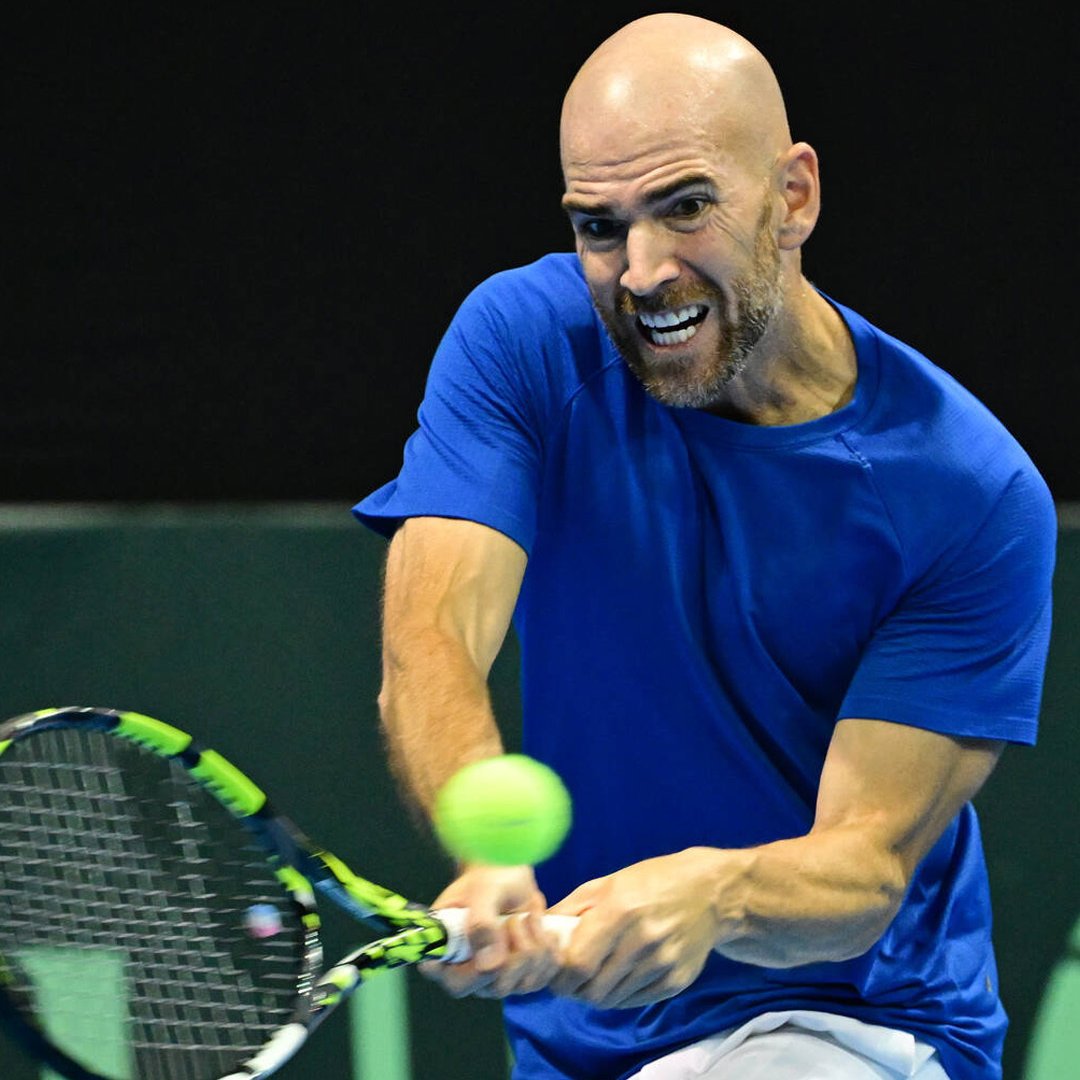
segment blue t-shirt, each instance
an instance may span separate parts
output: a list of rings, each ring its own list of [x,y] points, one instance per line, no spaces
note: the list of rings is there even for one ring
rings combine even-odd
[[[646,393],[618,355],[593,308],[576,256],[563,252],[490,277],[466,298],[439,346],[400,474],[354,507],[358,519],[387,536],[409,515],[472,519],[511,536],[530,556],[514,619],[522,656],[523,749],[559,770],[574,796],[575,823],[561,852],[537,868],[540,885],[551,903],[579,884],[637,861],[698,845],[738,848],[805,834],[812,823],[821,767],[838,718],[877,718],[955,735],[1034,743],[1048,640],[1056,523],[1051,494],[1024,451],[984,406],[926,358],[837,303],[857,348],[858,378],[852,402],[820,420],[789,426],[754,426],[662,405]],[[920,865],[899,913],[878,944],[857,959],[772,970],[712,955],[698,981],[670,1000],[631,1010],[603,1010],[543,993],[507,1000],[505,1014],[520,1078],[614,1079],[675,1048],[773,1009],[813,1008],[907,1030],[937,1046],[952,1080],[997,1078],[1006,1019],[998,996],[986,871],[975,811],[967,804]]]

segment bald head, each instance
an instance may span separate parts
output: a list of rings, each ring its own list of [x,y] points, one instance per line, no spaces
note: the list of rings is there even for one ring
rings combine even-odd
[[[664,139],[667,132],[697,133],[751,168],[767,168],[792,144],[781,90],[769,63],[749,41],[723,25],[695,16],[667,13],[645,16],[626,25],[602,43],[582,65],[565,95],[561,120],[560,139],[564,172],[576,166],[616,161],[623,154],[633,154],[643,138]]]

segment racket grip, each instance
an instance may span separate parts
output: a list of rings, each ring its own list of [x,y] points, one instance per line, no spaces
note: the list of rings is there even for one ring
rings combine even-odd
[[[467,908],[448,908],[429,912],[445,927],[447,934],[447,945],[445,953],[438,959],[445,963],[460,963],[469,959],[472,954],[466,931],[466,924],[469,912]],[[543,915],[544,928],[555,934],[560,948],[565,946],[579,920],[577,916],[559,915]],[[512,914],[501,917],[501,921],[519,916]]]

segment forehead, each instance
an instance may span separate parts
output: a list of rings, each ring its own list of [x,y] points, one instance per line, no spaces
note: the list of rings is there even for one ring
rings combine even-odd
[[[631,208],[676,188],[683,182],[706,182],[719,191],[727,191],[736,185],[738,175],[733,157],[721,149],[708,147],[694,139],[683,138],[678,140],[644,141],[634,147],[623,141],[620,153],[615,146],[607,148],[614,152],[604,153],[600,146],[592,156],[563,156],[564,202],[578,205],[595,203],[610,209],[620,207]]]
[[[560,144],[564,182],[567,196],[593,197],[607,201],[633,202],[658,188],[666,188],[684,175],[706,176],[720,189],[732,185],[738,174],[739,147],[734,124],[725,123],[726,118],[713,102],[706,103],[687,95],[659,95],[651,101],[612,99],[588,108],[571,108],[564,112]]]

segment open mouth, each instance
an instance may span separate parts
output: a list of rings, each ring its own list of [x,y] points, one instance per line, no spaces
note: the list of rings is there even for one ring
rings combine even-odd
[[[708,315],[708,306],[701,304],[693,303],[678,309],[656,313],[640,313],[636,320],[639,331],[648,342],[655,346],[670,346],[684,343],[694,336],[698,327]]]

